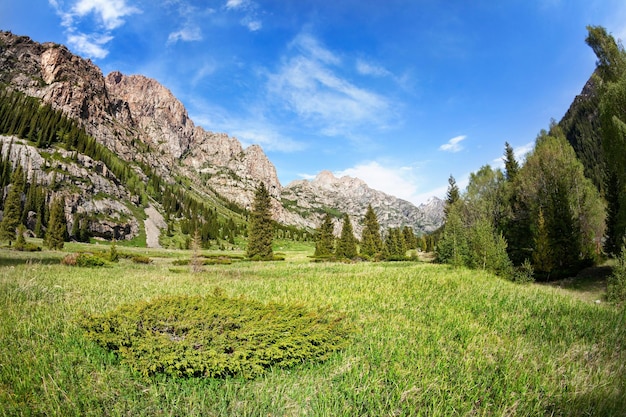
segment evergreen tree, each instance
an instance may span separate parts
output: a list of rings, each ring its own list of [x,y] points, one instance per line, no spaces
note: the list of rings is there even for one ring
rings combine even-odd
[[[408,226],[404,226],[402,229],[402,234],[406,247],[407,250],[413,249],[417,249],[419,244],[418,239],[415,235],[412,228]]]
[[[376,214],[372,208],[371,204],[369,204],[365,216],[361,242],[361,248],[360,253],[365,256],[370,257],[378,256],[382,253],[383,245],[380,230],[380,226],[378,222]]]
[[[465,266],[467,261],[468,251],[467,236],[461,215],[461,207],[459,201],[449,206],[446,218],[446,222],[443,227],[443,231],[436,248],[437,261],[441,263],[447,263],[457,267]]]
[[[354,236],[353,229],[348,214],[344,214],[343,219],[343,224],[341,234],[335,250],[335,254],[337,258],[344,259],[354,259],[357,255],[357,248],[356,239]]]
[[[559,273],[572,273],[585,262],[596,260],[600,243],[605,231],[605,204],[598,191],[591,181],[584,176],[584,168],[577,158],[573,149],[558,129],[553,128],[550,132],[542,131],[537,139],[535,149],[527,156],[526,162],[517,175],[515,192],[518,193],[520,202],[526,210],[526,221],[530,226],[531,249],[534,245],[532,237],[537,237],[539,211],[544,218],[552,259],[550,263],[554,267],[553,271]],[[541,267],[534,266],[540,272]]]
[[[63,197],[58,197],[51,203],[50,214],[50,218],[48,223],[48,227],[45,238],[45,243],[50,249],[55,250],[55,249],[59,250],[63,249],[64,243],[66,241],[67,231],[67,224],[65,216],[65,202]]]
[[[252,210],[250,214],[248,244],[246,255],[250,258],[256,260],[273,260],[273,255],[272,245],[273,237],[273,223],[270,210],[271,200],[269,193],[264,183],[261,183],[257,188]]]
[[[397,228],[390,228],[387,233],[385,239],[385,251],[384,251],[386,259],[391,260],[401,260],[405,259],[407,249],[401,229]]]
[[[447,191],[445,202],[444,211],[446,219],[449,211],[453,204],[457,202],[460,198],[460,192],[458,187],[456,181],[451,174],[448,180],[449,185]]]
[[[513,149],[508,142],[505,142],[505,152],[504,156],[505,172],[505,176],[508,181],[513,181],[519,170],[519,165],[515,158]]]
[[[334,227],[332,221],[331,215],[328,213],[326,213],[325,217],[316,234],[316,239],[314,257],[327,257],[333,254],[334,250]]]
[[[24,177],[21,165],[18,165],[11,176],[11,187],[5,201],[2,221],[0,224],[0,240],[11,242],[15,240],[16,236],[16,229],[20,223],[22,209],[21,204],[21,199],[24,186]]]

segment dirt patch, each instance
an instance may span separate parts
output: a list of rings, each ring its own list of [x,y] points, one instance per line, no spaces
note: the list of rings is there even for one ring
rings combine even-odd
[[[150,248],[161,248],[161,245],[159,243],[159,237],[161,230],[167,228],[167,225],[162,215],[150,204],[145,210],[146,215],[147,217],[144,223],[146,234],[146,246]]]

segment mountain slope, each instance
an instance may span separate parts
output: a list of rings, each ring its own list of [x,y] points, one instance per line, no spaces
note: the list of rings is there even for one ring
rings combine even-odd
[[[409,202],[370,188],[366,183],[359,179],[346,176],[338,178],[328,171],[322,171],[313,181],[299,180],[291,183],[284,188],[282,194],[283,204],[292,210],[298,212],[308,225],[320,224],[324,213],[333,207],[335,216],[339,218],[343,212],[353,217],[352,222],[356,234],[360,236],[363,227],[360,221],[364,218],[368,205],[372,206],[380,224],[383,229],[411,226],[415,231],[430,232],[440,226],[443,220],[443,202],[435,198],[431,199],[428,204],[417,207]],[[340,225],[336,223],[336,232],[338,233]]]
[[[311,193],[304,182],[283,188],[278,179],[275,168],[259,146],[254,145],[244,149],[237,139],[226,134],[206,131],[193,123],[182,103],[166,88],[156,81],[140,75],[128,76],[116,71],[104,77],[100,69],[91,62],[72,54],[65,46],[51,43],[39,44],[26,37],[0,31],[0,83],[11,89],[39,99],[78,123],[88,134],[127,164],[139,181],[145,183],[151,197],[159,202],[161,211],[167,211],[171,205],[165,193],[176,198],[177,216],[190,216],[190,207],[180,207],[187,195],[213,209],[224,222],[234,219],[236,223],[244,222],[241,211],[251,207],[255,190],[260,182],[265,183],[273,199],[273,216],[280,223],[311,229],[318,226],[320,215],[306,215],[310,206],[316,214],[325,211],[345,212],[360,220],[368,203],[376,207],[382,227],[412,226],[418,232],[435,228],[440,220],[436,212],[431,219],[410,203],[370,189],[360,180],[336,182],[333,192],[328,192],[319,200],[314,186]],[[76,213],[84,202],[68,191],[71,187],[65,187],[67,206],[65,211]],[[130,187],[124,196],[112,197],[124,201],[134,201],[135,208],[143,210],[146,204],[130,194]],[[344,196],[358,196],[358,204],[348,204]],[[90,194],[87,187],[73,193]],[[33,146],[33,152],[42,152]],[[140,218],[133,218],[140,225]]]

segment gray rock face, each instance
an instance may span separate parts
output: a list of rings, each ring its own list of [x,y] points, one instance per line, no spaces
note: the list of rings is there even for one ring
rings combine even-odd
[[[321,171],[313,181],[303,180],[294,181],[284,188],[282,194],[283,202],[299,214],[309,227],[318,227],[322,220],[325,208],[331,207],[339,211],[350,215],[355,234],[360,237],[363,226],[361,222],[365,215],[368,205],[372,205],[382,229],[410,226],[417,232],[429,232],[440,226],[442,221],[443,203],[438,199],[431,199],[428,204],[417,207],[409,202],[370,188],[366,183],[359,179],[346,176],[338,178],[328,171]],[[336,225],[337,234],[340,226]]]
[[[128,205],[137,202],[103,163],[80,154],[73,159],[71,153],[61,149],[45,158],[37,148],[23,143],[23,141],[14,137],[0,136],[0,143],[2,147],[2,157],[8,157],[15,165],[18,161],[25,170],[28,180],[45,186],[54,191],[48,196],[52,199],[62,195],[65,199],[65,206],[66,221],[71,231],[76,214],[81,214],[89,218],[89,229],[95,236],[118,240],[131,239],[139,234],[139,225]],[[37,219],[28,214],[29,227],[33,229]]]

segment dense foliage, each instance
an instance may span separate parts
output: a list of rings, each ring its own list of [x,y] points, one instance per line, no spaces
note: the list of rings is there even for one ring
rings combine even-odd
[[[89,337],[104,347],[117,353],[128,366],[146,377],[161,373],[176,377],[199,377],[222,378],[229,376],[252,378],[259,376],[271,368],[288,368],[311,361],[320,361],[346,344],[348,329],[341,316],[327,310],[313,312],[299,306],[291,306],[272,303],[266,304],[241,298],[233,299],[221,296],[218,290],[215,295],[210,297],[190,296],[163,297],[147,302],[124,305],[111,312],[86,316],[80,321]]]

